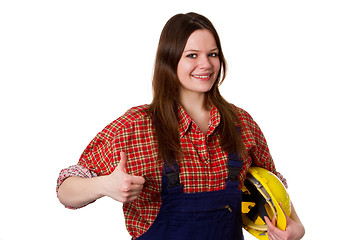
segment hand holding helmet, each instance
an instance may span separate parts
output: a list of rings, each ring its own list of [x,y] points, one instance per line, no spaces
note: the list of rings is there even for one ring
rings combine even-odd
[[[269,239],[270,240],[284,240],[282,239],[291,240],[299,240],[303,237],[305,232],[304,228],[300,222],[300,224],[292,219],[287,215],[285,213],[286,219],[286,225],[287,225],[285,230],[280,230],[280,229],[276,227],[276,219],[275,215],[271,221],[268,217],[265,217],[265,221],[268,227],[267,232]],[[280,206],[282,205],[280,202]],[[294,211],[294,209],[291,210]]]
[[[247,177],[244,183],[243,191],[244,193],[243,197],[242,216],[244,229],[257,238],[263,240],[268,239],[268,227],[265,218],[276,220],[276,224],[274,220],[274,228],[285,231],[287,223],[287,219],[291,211],[291,203],[290,198],[283,184],[274,174],[267,170],[259,167],[250,167]]]

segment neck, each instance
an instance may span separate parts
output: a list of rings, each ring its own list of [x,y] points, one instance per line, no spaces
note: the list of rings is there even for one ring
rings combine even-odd
[[[182,91],[180,95],[180,102],[183,107],[187,113],[192,119],[204,134],[205,132],[206,134],[208,126],[210,118],[210,114],[211,106],[209,102],[205,93],[188,92]]]
[[[210,103],[208,101],[207,97],[205,93],[201,93],[185,91],[180,92],[180,102],[184,109],[189,113],[201,112],[208,111],[211,109]]]

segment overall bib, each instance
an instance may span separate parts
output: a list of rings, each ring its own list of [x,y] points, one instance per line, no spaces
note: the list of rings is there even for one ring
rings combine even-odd
[[[138,240],[243,240],[241,212],[242,196],[242,192],[239,188],[239,183],[238,176],[242,167],[242,162],[238,155],[232,153],[228,155],[228,165],[229,175],[226,181],[226,188],[223,190],[207,192],[193,193],[183,193],[183,186],[180,182],[179,177],[180,170],[178,165],[163,167],[161,200],[162,201],[159,213],[155,220],[146,233],[139,237]]]

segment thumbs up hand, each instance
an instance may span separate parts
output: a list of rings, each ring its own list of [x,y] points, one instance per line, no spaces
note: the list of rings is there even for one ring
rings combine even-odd
[[[103,185],[105,193],[103,194],[112,198],[117,201],[124,203],[129,203],[137,199],[140,194],[146,179],[142,178],[144,177],[131,175],[126,172],[127,161],[127,157],[125,153],[121,151],[121,159],[118,165],[112,173],[108,175],[106,180]]]

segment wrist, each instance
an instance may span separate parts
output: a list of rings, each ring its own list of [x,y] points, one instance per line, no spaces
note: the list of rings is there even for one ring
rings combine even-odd
[[[95,193],[97,198],[101,198],[102,197],[107,196],[106,185],[107,180],[108,176],[106,175],[102,176],[99,176],[93,179],[95,180],[94,185],[94,193]]]

